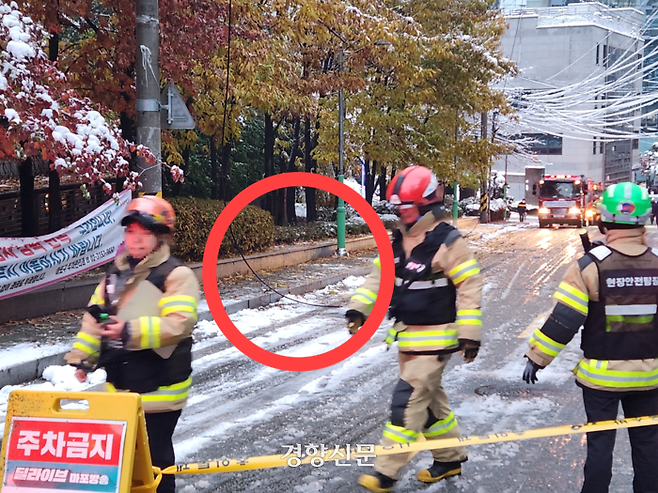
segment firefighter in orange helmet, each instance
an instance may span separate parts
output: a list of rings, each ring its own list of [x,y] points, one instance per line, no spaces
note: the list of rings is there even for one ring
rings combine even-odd
[[[164,199],[152,196],[143,196],[132,201],[122,222],[125,227],[125,247],[94,292],[71,351],[65,356],[66,361],[78,368],[76,375],[80,381],[86,381],[86,372],[95,367],[102,367],[106,370],[108,391],[137,391],[141,396],[147,428],[152,461],[155,466],[165,468],[175,463],[172,435],[187,399],[191,384],[191,336],[197,317],[197,306],[199,299],[199,283],[193,271],[171,256],[168,239],[173,232],[176,217],[172,206]],[[174,475],[165,475],[157,489],[158,493],[175,493]]]
[[[458,230],[445,221],[450,216],[444,207],[444,186],[429,169],[412,165],[396,175],[387,189],[387,198],[400,217],[400,228],[394,231],[392,244],[395,261],[395,286],[389,314],[396,320],[386,340],[390,344],[398,340],[400,378],[393,392],[390,418],[383,430],[382,445],[406,444],[417,440],[422,433],[427,440],[461,437],[455,416],[450,408],[442,384],[442,374],[453,352],[461,351],[466,361],[470,362],[477,356],[481,337],[481,313],[480,308],[482,284],[476,259]],[[350,332],[355,334],[371,311],[376,299],[380,281],[380,262],[376,257],[371,273],[350,299],[346,315]],[[359,483],[372,492],[380,493],[392,491],[402,468],[412,458],[410,453],[376,457],[374,475],[361,475]],[[418,479],[426,483],[432,483],[461,473],[461,463],[467,460],[465,447],[431,451],[435,462],[432,466],[419,472]]]

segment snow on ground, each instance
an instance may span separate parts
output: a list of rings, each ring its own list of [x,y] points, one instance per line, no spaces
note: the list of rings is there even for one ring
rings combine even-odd
[[[14,346],[0,350],[0,369],[7,368],[26,361],[31,361],[59,353],[68,349],[69,345],[50,345],[44,346],[36,342],[34,343],[19,343]]]
[[[233,322],[244,335],[272,325],[283,324],[283,326],[268,333],[251,339],[256,344],[265,348],[275,346],[286,340],[293,340],[307,333],[311,333],[326,322],[305,320],[287,326],[286,321],[314,310],[313,306],[298,303],[290,299],[284,298],[276,303],[264,307],[239,311],[231,316]],[[83,391],[105,383],[106,372],[101,369],[88,374],[88,382],[80,383],[75,376],[75,368],[69,365],[60,366],[54,365],[46,368],[42,376],[45,382],[10,386],[6,386],[0,389],[0,415],[5,416],[9,393],[16,389],[71,391]],[[0,367],[9,367],[21,362],[35,360],[41,357],[59,353],[68,349],[68,345],[41,346],[37,343],[23,343],[8,349],[0,350]],[[322,353],[345,342],[348,336],[346,331],[315,339],[308,343],[291,348],[280,353],[291,356],[305,356]],[[287,295],[292,298],[311,303],[321,304],[328,295],[347,295],[364,282],[364,277],[350,276],[341,282],[302,296]],[[200,321],[195,330],[195,338],[203,340],[195,345],[195,351],[201,349],[208,344],[220,342],[227,339],[214,321]],[[232,347],[198,359],[192,363],[195,368],[202,367],[206,362],[239,358],[241,354],[236,348]],[[272,369],[268,367],[262,370],[263,375],[254,375],[254,380],[267,379],[267,372]],[[311,392],[310,387],[303,392]]]
[[[505,226],[497,230],[490,233],[483,234],[480,239],[486,241],[488,241],[502,234],[508,234],[514,231],[519,229],[521,225],[519,224]]]
[[[239,311],[230,317],[242,334],[251,334],[252,342],[265,349],[285,346],[277,353],[288,356],[306,356],[323,353],[347,341],[349,337],[346,331],[334,331],[317,336],[318,329],[326,325],[326,318],[313,315],[317,307],[301,304],[286,298],[265,307]],[[229,436],[279,413],[285,413],[305,402],[320,399],[334,391],[348,378],[379,364],[386,354],[386,344],[377,344],[358,352],[347,360],[295,390],[284,394],[263,408],[251,411],[230,421],[210,425],[203,435],[188,438],[176,443],[176,453],[179,461],[221,436]],[[462,424],[462,433],[469,435],[484,428],[490,432],[502,432],[543,426],[545,414],[560,404],[547,397],[538,395],[509,399],[498,394],[478,395],[471,394],[454,403],[454,411]],[[449,369],[444,382],[448,395],[458,395],[474,377],[485,375],[503,385],[518,381],[525,365],[523,357],[526,348],[525,339],[519,339],[512,353],[492,367],[488,345],[483,345],[478,359],[467,365],[455,356],[457,364]],[[91,373],[88,382],[82,384],[74,377],[75,369],[70,366],[51,366],[42,374],[46,382],[6,387],[0,390],[0,413],[6,413],[8,393],[14,389],[82,391],[103,383],[106,373],[102,370]],[[540,384],[559,385],[572,377],[571,371],[580,358],[579,341],[575,340],[570,343],[552,365],[538,374]],[[347,296],[364,281],[364,277],[350,276],[341,282],[302,296],[290,297],[310,303],[327,304],[327,297]],[[226,341],[226,337],[213,321],[201,321],[196,328],[194,352]],[[205,366],[243,358],[242,354],[230,344],[197,358],[193,362],[194,371],[199,371]],[[223,383],[222,391],[238,390],[246,386],[266,384],[277,370],[262,366],[245,380]],[[492,339],[505,339],[514,328],[507,323],[489,330],[486,336]],[[501,302],[491,297],[496,283],[487,282],[483,293],[488,304]],[[197,404],[213,397],[200,392],[191,394],[189,405]],[[504,455],[515,456],[519,446],[513,443],[499,447]],[[382,341],[391,323],[388,319],[373,338]],[[26,346],[24,351],[47,351],[51,349]],[[12,356],[0,353],[0,360],[6,365]],[[474,451],[473,460],[484,459],[483,453]],[[515,230],[517,225],[502,228],[497,233]],[[26,358],[22,349],[21,358]],[[492,231],[490,238],[496,236]]]

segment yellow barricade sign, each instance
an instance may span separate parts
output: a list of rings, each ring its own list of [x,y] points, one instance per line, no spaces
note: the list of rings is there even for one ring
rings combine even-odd
[[[126,493],[131,492],[154,493],[162,476],[154,477],[140,395],[133,393],[79,392],[58,392],[15,390],[9,396],[0,466],[2,481],[0,488],[1,493],[58,492],[64,490],[71,492]]]
[[[415,453],[419,451],[451,448],[457,446],[485,444],[592,432],[653,425],[658,425],[658,415],[575,425],[567,425],[522,431],[504,432],[488,435],[420,441],[406,444],[397,444],[389,446],[376,445],[373,451],[351,454],[351,458],[370,457],[374,455],[390,455],[404,453]],[[194,463],[175,465],[162,470],[162,474],[200,474],[232,472],[289,466],[288,459],[283,455],[272,455],[245,458],[241,459],[228,459],[214,460],[203,463]],[[326,450],[321,453],[299,457],[299,464],[309,464],[314,459],[320,458],[324,461],[334,460],[335,450]],[[345,450],[341,449],[342,454],[341,461],[345,456]]]

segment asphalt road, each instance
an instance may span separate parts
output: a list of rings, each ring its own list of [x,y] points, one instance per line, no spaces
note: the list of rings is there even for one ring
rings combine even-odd
[[[353,356],[327,369],[308,372],[283,372],[256,363],[234,349],[228,342],[207,341],[206,357],[195,360],[193,395],[177,429],[175,437],[178,463],[286,453],[286,445],[324,444],[333,449],[335,445],[377,443],[388,414],[391,392],[398,378],[396,350],[386,351],[382,341],[386,324],[374,338]],[[573,341],[550,367],[539,373],[540,383],[531,387],[521,380],[527,336],[523,330],[540,313],[550,308],[552,295],[569,263],[583,252],[575,228],[539,229],[530,225],[526,228],[504,228],[495,233],[470,235],[485,277],[483,312],[484,344],[476,361],[468,365],[454,356],[443,381],[465,436],[585,422],[580,393],[570,372],[579,359],[578,339]],[[485,493],[579,491],[585,454],[584,434],[469,447],[469,461],[463,466],[463,476],[427,486],[415,480],[417,471],[431,464],[430,452],[420,452],[404,470],[396,492],[464,492]],[[178,476],[178,492],[354,492],[362,490],[356,483],[358,476],[373,469],[350,462],[351,466],[339,467],[332,462],[319,467],[305,466],[211,475]],[[253,341],[269,350],[297,356],[317,354],[347,339],[342,310],[311,307],[297,308],[287,316],[249,334]],[[610,492],[631,493],[632,471],[627,433],[621,430],[615,452],[614,475]],[[327,304],[345,303],[346,293],[327,294],[321,301]],[[656,228],[649,229],[651,246],[658,246]]]

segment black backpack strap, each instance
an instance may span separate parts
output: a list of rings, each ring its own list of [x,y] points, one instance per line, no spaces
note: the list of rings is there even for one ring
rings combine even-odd
[[[585,254],[584,256],[580,258],[577,262],[581,272],[588,266],[592,263],[594,263],[595,259],[590,255],[589,254]]]
[[[447,247],[450,247],[456,240],[462,236],[460,232],[456,229],[452,230],[454,231],[449,232],[444,241]]]
[[[145,280],[150,282],[163,292],[165,291],[165,282],[170,273],[176,268],[184,264],[177,259],[172,257],[150,271],[150,273]]]

